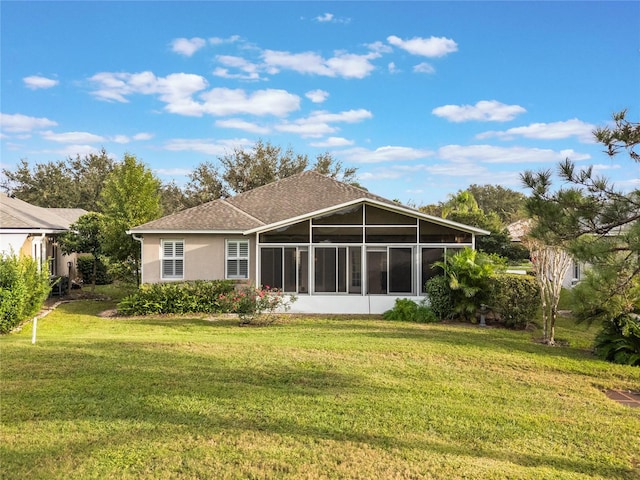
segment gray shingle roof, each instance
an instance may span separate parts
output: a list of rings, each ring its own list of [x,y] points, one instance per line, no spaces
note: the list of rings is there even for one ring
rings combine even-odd
[[[67,230],[70,224],[74,222],[88,211],[81,209],[71,209],[45,208],[36,206],[15,198],[0,193],[0,229],[50,230],[58,230],[62,231]]]
[[[212,201],[144,224],[130,229],[131,233],[147,233],[155,231],[193,232],[228,231],[244,232],[279,223],[363,199],[370,200],[408,211],[424,218],[429,217],[416,210],[409,209],[383,197],[370,193],[365,190],[349,185],[313,171],[306,171],[229,198]],[[430,217],[436,223],[444,224],[467,231],[485,234],[489,233],[482,230],[441,219]]]
[[[343,183],[313,171],[306,171],[226,199],[215,200],[133,228],[132,232],[144,230],[172,230],[179,231],[228,230],[243,231],[301,216],[323,209],[364,198],[368,198],[392,205],[398,205],[393,202],[356,187]]]

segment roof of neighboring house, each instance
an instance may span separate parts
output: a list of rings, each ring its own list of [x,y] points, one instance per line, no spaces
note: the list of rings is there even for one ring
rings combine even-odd
[[[306,171],[228,198],[215,200],[144,224],[131,229],[130,233],[142,233],[156,231],[228,231],[245,232],[303,217],[318,212],[358,201],[369,200],[374,203],[386,205],[394,209],[409,211],[419,217],[431,219],[443,224],[480,234],[489,234],[482,230],[429,216],[402,206],[397,203],[379,196],[357,187],[347,184],[313,171]]]
[[[2,194],[0,194],[0,233],[4,230],[41,231],[64,231],[83,214],[88,212],[83,209],[45,208],[33,205],[13,197]]]

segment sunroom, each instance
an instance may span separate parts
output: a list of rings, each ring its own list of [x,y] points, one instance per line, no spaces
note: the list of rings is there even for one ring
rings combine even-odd
[[[312,313],[328,313],[338,311],[345,313],[379,313],[393,306],[396,298],[406,297],[418,300],[424,295],[424,285],[428,279],[440,273],[433,264],[465,247],[474,247],[474,235],[488,233],[477,229],[421,214],[417,211],[372,200],[358,201],[317,212],[305,218],[298,218],[246,232],[256,235],[256,277],[262,285],[278,288],[297,297],[293,311]]]

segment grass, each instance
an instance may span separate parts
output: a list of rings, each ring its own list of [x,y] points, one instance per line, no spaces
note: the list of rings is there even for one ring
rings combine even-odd
[[[640,369],[600,362],[585,349],[596,330],[560,319],[557,336],[569,342],[570,347],[548,347],[532,341],[532,333],[462,325],[417,324],[367,319],[290,318],[265,328],[239,327],[235,320],[191,318],[104,319],[96,314],[113,306],[112,302],[80,301],[62,305],[38,323],[38,343],[32,346],[30,324],[20,332],[0,338],[2,391],[0,447],[2,478],[58,479],[69,478],[249,479],[253,478],[398,479],[464,478],[469,479],[621,479],[640,478],[640,412],[607,399],[602,391],[609,388],[640,389]]]

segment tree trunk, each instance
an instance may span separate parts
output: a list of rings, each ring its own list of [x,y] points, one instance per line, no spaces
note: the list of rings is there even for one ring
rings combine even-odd
[[[97,271],[97,257],[93,256],[93,269],[92,273],[91,292],[95,292],[96,281]]]

